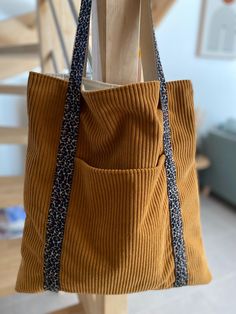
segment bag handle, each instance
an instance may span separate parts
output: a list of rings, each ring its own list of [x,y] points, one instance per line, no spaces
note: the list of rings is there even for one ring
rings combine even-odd
[[[60,291],[60,261],[62,249],[64,230],[69,202],[74,170],[74,160],[77,148],[80,118],[81,94],[81,86],[84,66],[85,64],[90,22],[92,0],[81,0],[81,6],[73,54],[65,106],[60,139],[57,155],[56,167],[48,215],[45,246],[44,253],[44,289],[52,291]],[[141,0],[142,5],[147,11],[149,15],[144,15],[144,19],[149,20],[146,30],[151,35],[152,47],[152,53],[155,58],[155,70],[160,82],[160,101],[163,114],[163,125],[164,133],[163,138],[165,158],[165,165],[167,181],[167,193],[169,201],[170,220],[172,236],[173,252],[175,264],[175,287],[186,285],[188,281],[187,265],[183,232],[182,218],[180,206],[179,195],[176,180],[176,169],[172,149],[168,109],[168,97],[167,88],[154,33],[152,26],[151,11],[150,0]],[[148,69],[148,61],[145,62],[144,70]]]
[[[142,60],[143,64],[143,71],[145,80],[159,79],[160,83],[160,100],[163,117],[163,141],[165,157],[165,164],[167,184],[167,190],[169,205],[173,252],[175,265],[175,279],[174,286],[177,287],[188,285],[188,273],[187,260],[184,237],[183,234],[183,225],[179,193],[177,183],[176,165],[173,157],[173,153],[171,137],[171,130],[169,118],[168,90],[161,62],[154,30],[153,25],[151,5],[150,0],[141,0],[141,8],[142,12],[141,17],[141,52],[143,56]]]

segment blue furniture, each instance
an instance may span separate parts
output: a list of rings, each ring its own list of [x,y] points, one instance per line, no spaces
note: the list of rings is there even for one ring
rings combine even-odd
[[[236,120],[230,119],[225,123],[211,130],[203,141],[202,146],[203,153],[208,156],[211,162],[211,166],[205,173],[204,183],[209,186],[212,192],[232,204],[236,206]]]

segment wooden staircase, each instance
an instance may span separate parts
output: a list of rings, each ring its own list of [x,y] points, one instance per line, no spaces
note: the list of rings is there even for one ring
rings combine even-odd
[[[36,23],[36,13],[32,12],[24,15],[14,17],[6,20],[0,21],[0,80],[7,79],[19,74],[32,70],[40,65],[39,50],[39,44]],[[0,297],[14,293],[15,282],[20,261],[20,249],[21,239],[15,239],[13,240],[0,240],[0,247],[1,256],[0,261]],[[5,177],[0,177],[0,208],[4,208],[23,204],[23,176],[13,176]],[[26,145],[27,141],[27,129],[22,127],[15,128],[9,127],[0,127],[0,145],[5,144]],[[0,94],[17,95],[26,96],[26,85],[13,85],[0,83]],[[0,111],[4,110],[4,106],[0,106]]]
[[[40,66],[43,72],[61,72],[69,66],[73,45],[78,13],[80,2],[71,0],[38,0],[37,11],[8,19],[0,22],[0,94],[7,95],[26,96],[27,88],[25,85],[12,85],[1,82],[1,80],[7,79]],[[0,297],[15,293],[14,288],[20,261],[20,251],[21,239],[13,240],[0,240],[0,250],[1,254],[0,263]],[[17,205],[23,205],[23,190],[24,176],[8,176],[6,177],[0,177],[0,208],[4,208]],[[27,128],[21,127],[0,127],[0,145],[27,145]],[[83,308],[80,304],[77,309]],[[0,112],[5,108],[0,107]]]
[[[37,31],[36,24],[36,16],[35,11],[24,15],[14,17],[0,22],[0,80],[8,78],[24,72],[29,71],[36,67],[40,65],[39,54],[39,44]]]

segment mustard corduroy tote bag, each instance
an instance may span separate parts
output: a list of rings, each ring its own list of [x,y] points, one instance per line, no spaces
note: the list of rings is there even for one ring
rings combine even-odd
[[[82,79],[85,62],[92,0],[82,0],[71,68],[69,79],[31,72],[28,83],[28,108],[29,130],[24,189],[24,203],[26,215],[21,251],[22,257],[16,284],[16,292],[39,292],[44,290],[102,294],[122,294],[142,291],[208,283],[211,278],[202,241],[200,219],[198,186],[195,161],[196,141],[192,83],[186,80],[166,83],[152,27],[152,21],[147,9],[143,9],[142,43],[149,31],[149,43],[141,45],[142,53],[153,57],[144,57],[144,77],[154,77],[143,82],[119,86],[114,86]],[[147,0],[143,0],[142,4],[149,5]]]

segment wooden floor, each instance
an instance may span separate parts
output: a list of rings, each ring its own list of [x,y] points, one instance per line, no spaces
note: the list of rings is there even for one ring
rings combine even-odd
[[[81,304],[75,305],[73,305],[64,309],[54,311],[49,314],[86,314]]]

